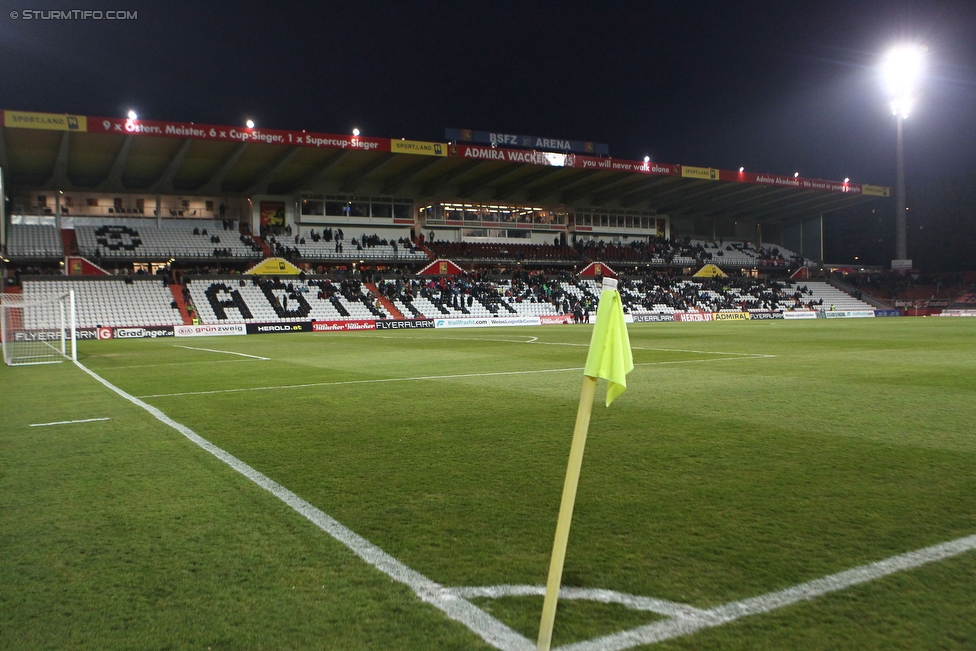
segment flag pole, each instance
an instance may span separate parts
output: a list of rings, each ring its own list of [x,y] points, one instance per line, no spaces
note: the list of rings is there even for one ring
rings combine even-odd
[[[558,517],[537,646],[537,651],[549,651],[571,524],[597,380],[602,377],[608,380],[606,403],[608,407],[626,388],[626,376],[634,367],[621,299],[617,289],[617,280],[605,277],[584,371],[584,379]]]
[[[577,491],[585,445],[597,382],[597,377],[584,375],[583,383],[569,459],[559,512],[540,626],[537,651],[549,651],[550,647],[558,598],[570,529]]]

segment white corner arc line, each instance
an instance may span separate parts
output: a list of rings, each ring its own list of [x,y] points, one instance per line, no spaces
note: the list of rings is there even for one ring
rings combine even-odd
[[[178,345],[174,344],[174,347],[185,349],[232,355],[234,355],[266,361],[270,361],[270,358],[254,355],[237,352],[212,349],[207,348],[184,346],[186,345]]]
[[[30,424],[29,427],[40,427],[62,425],[84,423],[104,421],[112,420],[108,417],[101,417],[99,418],[95,418],[75,420]]]
[[[669,619],[594,639],[562,646],[557,651],[623,651],[637,646],[651,644],[687,635],[703,629],[722,625],[747,616],[766,613],[780,608],[884,577],[895,573],[953,557],[976,549],[976,534],[899,555],[759,596],[729,603],[691,615],[677,615]]]
[[[689,605],[665,600],[628,594],[606,589],[581,588],[562,586],[559,592],[559,598],[565,600],[579,600],[621,605],[632,610],[652,612],[670,617],[681,616],[702,616],[706,611]],[[495,586],[461,587],[449,588],[453,593],[466,598],[489,598],[494,599],[515,596],[544,596],[547,587],[543,585],[497,585]]]
[[[348,548],[359,557],[394,580],[407,586],[423,601],[439,609],[451,619],[460,623],[494,647],[503,651],[532,651],[536,646],[527,638],[488,614],[470,602],[416,571],[349,529],[313,505],[232,455],[201,437],[189,428],[175,421],[160,410],[131,395],[102,378],[79,362],[74,361],[79,368],[107,388],[131,403],[144,410],[270,493]]]

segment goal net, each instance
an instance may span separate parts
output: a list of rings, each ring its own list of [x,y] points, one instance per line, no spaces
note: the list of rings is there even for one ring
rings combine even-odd
[[[76,324],[74,291],[62,295],[27,299],[17,294],[0,294],[0,342],[4,363],[9,366],[20,365],[59,363],[67,359],[76,360]]]

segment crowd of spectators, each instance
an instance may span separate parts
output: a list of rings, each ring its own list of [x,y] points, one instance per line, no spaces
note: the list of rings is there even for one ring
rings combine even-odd
[[[652,311],[662,306],[677,311],[701,310],[715,312],[721,311],[801,309],[814,308],[822,305],[822,299],[814,300],[809,287],[774,281],[766,283],[747,277],[728,277],[697,279],[692,282],[675,279],[666,274],[660,273],[621,281],[621,294],[626,307],[631,311]]]
[[[957,273],[933,274],[905,274],[888,272],[882,273],[849,274],[842,277],[843,281],[868,293],[879,298],[894,300],[916,288],[925,287],[929,289],[930,295],[937,295],[948,289],[963,288],[966,284],[963,274]]]

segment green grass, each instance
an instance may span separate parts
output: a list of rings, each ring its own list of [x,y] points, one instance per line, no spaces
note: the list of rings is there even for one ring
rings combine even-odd
[[[976,533],[976,322],[964,319],[876,319],[841,321],[633,325],[630,329],[636,364],[627,392],[606,410],[597,391],[563,584],[609,589],[706,608],[776,590],[886,557]],[[150,398],[146,401],[304,498],[406,564],[445,586],[544,584],[582,376],[582,367],[591,330],[585,326],[348,333],[81,343],[81,362],[135,396],[235,389],[257,390]],[[0,648],[200,648],[487,649],[480,639],[368,565],[298,515],[172,430],[69,365],[0,369]],[[659,648],[971,648],[976,645],[976,552],[662,644]],[[583,640],[656,620],[657,615],[590,603],[565,601],[557,614],[555,643]],[[531,639],[536,635],[541,599],[511,597],[478,604]],[[110,421],[35,429],[31,423],[106,416]],[[271,357],[264,361],[179,348],[175,344]],[[377,382],[436,375],[469,377]]]

